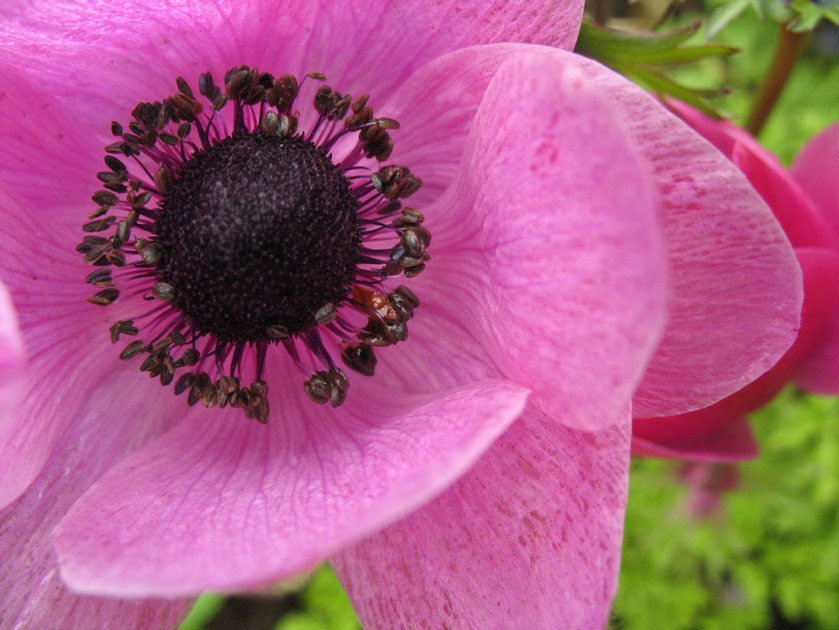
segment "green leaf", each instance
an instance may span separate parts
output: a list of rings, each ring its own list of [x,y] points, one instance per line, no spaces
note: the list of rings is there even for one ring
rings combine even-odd
[[[738,17],[747,8],[752,7],[760,16],[761,12],[759,1],[755,0],[734,0],[715,9],[708,19],[705,35],[705,40],[709,41],[722,31],[728,24]]]
[[[787,7],[793,16],[787,27],[796,32],[808,32],[813,30],[822,19],[826,19],[839,24],[839,7],[836,3],[830,4],[820,4],[807,0],[793,0]]]
[[[643,35],[617,31],[600,27],[584,22],[580,34],[576,48],[576,52],[597,60],[663,98],[674,97],[686,102],[713,116],[721,116],[706,99],[721,92],[717,90],[701,90],[682,85],[659,72],[659,68],[690,63],[706,59],[723,57],[737,51],[733,47],[713,44],[685,45],[697,32],[701,26],[700,22],[660,35],[647,34]]]

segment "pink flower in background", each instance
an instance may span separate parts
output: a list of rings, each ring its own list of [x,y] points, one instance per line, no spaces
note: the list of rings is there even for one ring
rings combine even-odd
[[[726,464],[688,461],[681,464],[677,472],[679,478],[686,487],[687,491],[684,501],[684,508],[690,518],[698,520],[722,519],[724,514],[722,506],[722,499],[727,492],[737,487],[739,483],[739,475],[736,465]]]
[[[3,254],[0,269],[17,309],[28,359],[24,401],[0,429],[4,626],[40,629],[61,618],[70,627],[164,627],[180,620],[189,598],[202,591],[255,588],[331,560],[366,627],[593,628],[604,626],[616,584],[627,486],[631,414],[672,415],[710,404],[759,376],[790,346],[798,327],[801,299],[800,270],[774,218],[735,167],[641,90],[595,62],[572,55],[583,3],[303,3],[293,6],[255,1],[249,6],[51,3],[45,7],[3,6],[0,109]],[[194,85],[200,72],[221,74],[239,63],[279,73],[323,72],[342,93],[369,94],[377,113],[400,121],[389,163],[409,165],[425,184],[411,199],[433,231],[432,260],[410,286],[422,302],[405,341],[381,354],[374,377],[355,377],[346,403],[334,410],[308,401],[290,355],[272,351],[265,363],[272,419],[264,426],[231,409],[189,407],[120,359],[107,334],[122,298],[106,309],[88,305],[87,267],[75,252],[111,127],[140,101],[167,98],[181,75]]]
[[[776,365],[759,379],[712,406],[690,413],[668,418],[634,418],[633,423],[633,454],[713,461],[731,461],[756,456],[757,450],[746,417],[748,413],[765,405],[788,383],[794,383],[806,391],[819,394],[839,394],[839,207],[834,183],[839,177],[839,125],[833,125],[811,140],[798,157],[790,171],[746,132],[728,121],[712,119],[686,105],[675,104],[675,111],[723,153],[745,174],[773,211],[793,245],[803,272],[805,296],[800,330],[795,343]]]

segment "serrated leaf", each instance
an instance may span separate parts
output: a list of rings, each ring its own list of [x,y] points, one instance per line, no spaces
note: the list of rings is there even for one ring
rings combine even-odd
[[[719,90],[702,90],[684,86],[664,75],[651,69],[642,67],[633,67],[624,69],[623,74],[646,89],[654,93],[665,100],[669,97],[673,97],[691,105],[706,114],[715,118],[723,117],[705,98],[719,94]]]
[[[710,58],[726,56],[737,50],[727,46],[710,44],[691,46],[683,45],[699,30],[701,23],[697,22],[686,27],[661,35],[642,35],[617,31],[595,26],[584,21],[575,51],[595,59],[617,71],[649,90],[664,98],[670,96],[682,100],[715,117],[721,116],[705,98],[711,95],[719,94],[719,90],[700,90],[684,86],[658,72],[657,68],[688,63]],[[743,0],[748,3],[753,0]]]
[[[590,57],[602,60],[602,56],[619,57],[635,57],[639,55],[647,55],[675,49],[695,34],[701,25],[700,21],[662,35],[658,34],[641,35],[595,26],[585,21],[583,21],[575,51]]]

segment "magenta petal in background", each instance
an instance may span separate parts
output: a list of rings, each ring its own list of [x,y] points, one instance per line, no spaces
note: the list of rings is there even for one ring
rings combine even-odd
[[[201,428],[186,421],[136,455],[115,466],[78,501],[56,530],[55,539],[63,578],[76,590],[134,596],[196,592],[205,589],[227,589],[257,586],[302,571],[333,552],[420,506],[461,474],[523,410],[527,390],[502,382],[483,382],[405,404],[395,402],[390,417],[371,414],[312,417],[303,426],[280,416],[269,426],[241,423],[236,412],[201,418]]]
[[[726,422],[721,424],[715,422],[717,412],[712,405],[710,413],[700,410],[683,415],[665,418],[642,418],[633,420],[632,452],[633,456],[645,456],[705,462],[730,463],[753,458],[758,455],[758,448],[747,419],[743,416],[735,419],[726,418]],[[697,424],[703,429],[697,431]],[[659,431],[666,426],[666,431]]]
[[[835,123],[811,139],[796,158],[791,169],[792,175],[808,193],[818,207],[822,215],[833,230],[835,237],[839,240],[839,193],[837,193],[837,182],[839,182],[839,123]]]
[[[549,418],[531,406],[465,476],[432,503],[332,559],[366,630],[422,627],[458,630],[531,630],[549,628],[568,630],[596,630],[605,626],[617,580],[628,478],[629,416],[627,407],[614,427],[591,433],[566,428],[561,418]]]
[[[792,169],[793,176],[810,195],[839,240],[839,193],[836,188],[839,177],[839,122],[829,127],[810,140],[796,159]],[[794,376],[795,381],[806,390],[817,393],[831,395],[839,394],[839,305],[832,311],[830,319],[818,342],[798,368]],[[821,290],[837,292],[834,278]]]

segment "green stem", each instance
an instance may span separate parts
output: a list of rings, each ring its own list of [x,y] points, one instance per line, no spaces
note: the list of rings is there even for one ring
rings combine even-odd
[[[745,125],[746,130],[755,136],[759,134],[776,103],[802,51],[809,32],[794,32],[788,29],[785,25],[781,25],[777,44],[766,75],[754,102]]]

